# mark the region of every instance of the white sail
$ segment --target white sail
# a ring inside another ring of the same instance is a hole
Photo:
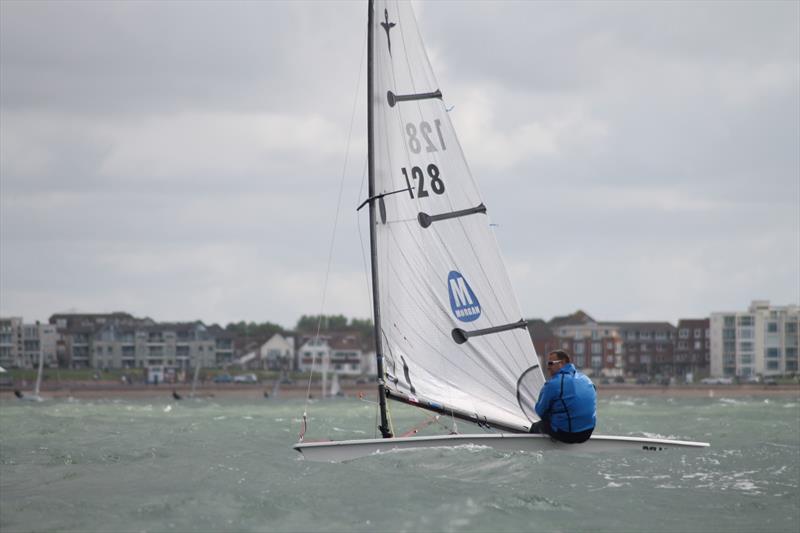
[[[389,393],[523,431],[537,419],[532,409],[544,380],[536,354],[516,300],[489,221],[490,206],[485,207],[476,182],[469,169],[449,117],[440,88],[428,60],[409,1],[377,0],[374,4],[374,72],[372,98],[374,118],[375,195],[379,196],[375,223],[383,352]]]

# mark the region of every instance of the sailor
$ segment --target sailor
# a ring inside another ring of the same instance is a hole
[[[577,370],[570,360],[569,354],[563,350],[556,350],[548,354],[547,368],[550,376],[541,391],[534,409],[542,420],[531,425],[530,433],[544,433],[559,441],[567,443],[580,443],[589,439],[595,427],[596,421],[596,388],[589,378]]]

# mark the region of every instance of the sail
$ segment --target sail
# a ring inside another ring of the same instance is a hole
[[[374,189],[378,211],[374,223],[382,348],[389,394],[523,432],[537,417],[532,409],[544,379],[490,224],[491,206],[485,206],[454,131],[445,104],[446,99],[432,71],[409,1],[376,0],[373,5],[373,71],[371,99],[373,118]]]

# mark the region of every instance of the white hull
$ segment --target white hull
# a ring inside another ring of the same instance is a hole
[[[647,452],[660,451],[677,448],[688,449],[698,449],[708,447],[710,443],[662,439],[616,436],[592,436],[588,441],[578,444],[567,444],[556,441],[548,436],[536,434],[501,434],[444,435],[442,436],[314,442],[297,443],[292,447],[302,454],[304,458],[315,461],[333,462],[346,461],[372,455],[400,450],[424,448],[451,447],[469,445],[490,447],[499,451],[512,452],[529,452],[554,451],[576,453],[602,453],[643,451]]]
[[[18,399],[24,401],[36,402],[40,402],[44,401],[44,398],[37,394],[32,394],[34,395],[25,395]]]

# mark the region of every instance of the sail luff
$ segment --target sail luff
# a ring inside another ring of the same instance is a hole
[[[374,129],[374,107],[373,103],[374,95],[374,33],[373,29],[374,7],[373,0],[368,1],[368,37],[367,94],[368,162],[368,198],[372,199],[369,208],[372,289],[374,336],[377,363],[378,383],[378,395],[381,421],[379,428],[383,437],[388,438],[392,436],[389,426],[386,408],[386,397],[384,383],[383,352],[382,350],[380,302],[378,284],[377,236],[375,231],[376,217],[375,182]]]

